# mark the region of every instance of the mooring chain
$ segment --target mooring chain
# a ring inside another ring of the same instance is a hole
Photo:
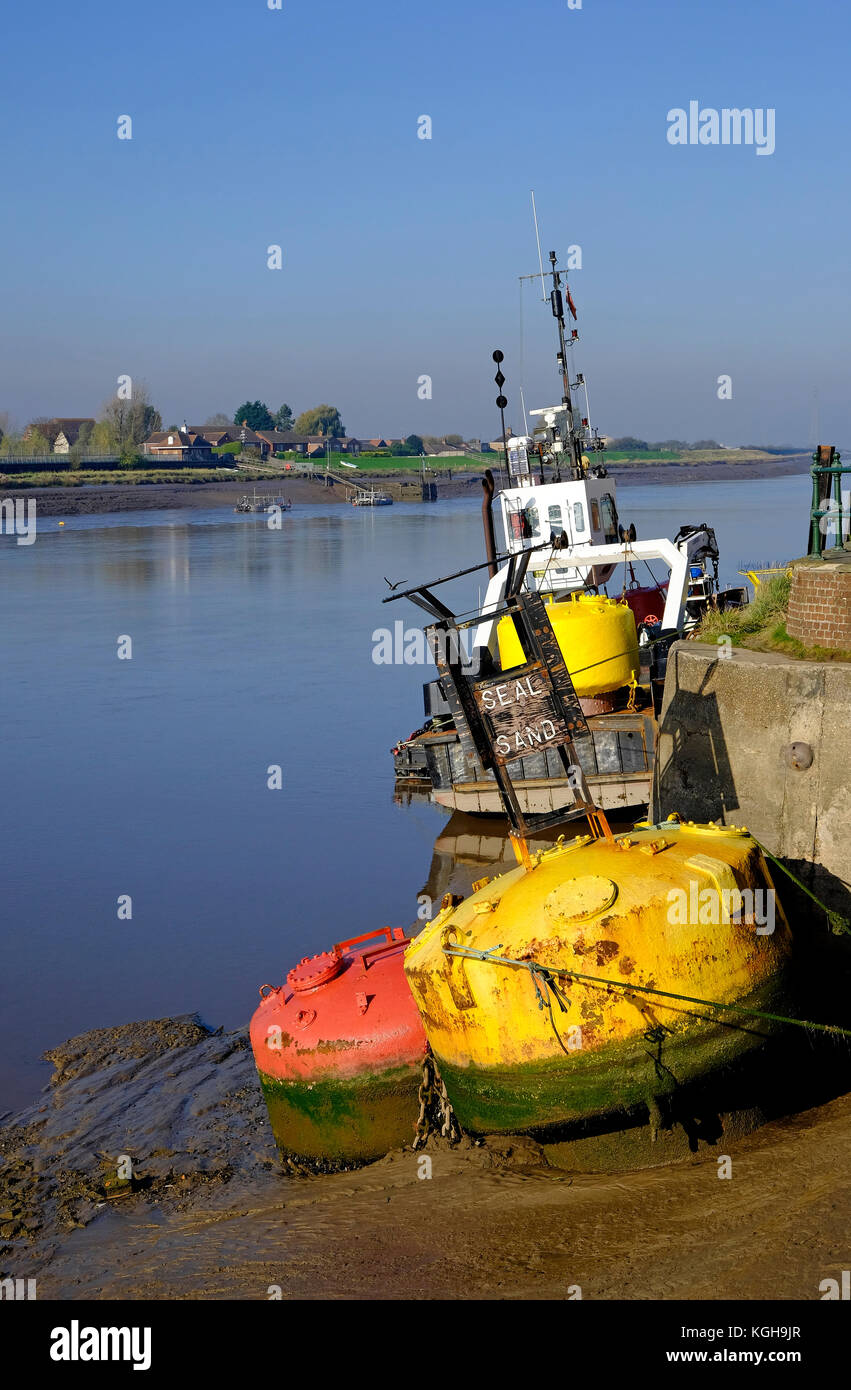
[[[438,1128],[441,1136],[452,1141],[460,1138],[461,1132],[446,1090],[445,1084],[440,1076],[431,1053],[427,1051],[423,1063],[422,1081],[418,1090],[419,1112],[414,1128],[416,1132],[413,1144],[414,1150],[424,1145],[430,1133]],[[437,1113],[433,1117],[430,1111]]]
[[[433,1061],[430,1053],[426,1053],[423,1061],[422,1080],[418,1090],[419,1112],[415,1125],[416,1134],[413,1145],[415,1149],[425,1142],[430,1131],[430,1123],[427,1112],[429,1104],[433,1096],[434,1090]]]

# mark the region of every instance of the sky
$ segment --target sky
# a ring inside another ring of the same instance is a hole
[[[520,387],[530,409],[557,401],[554,323],[533,282],[519,283],[539,265],[529,195],[535,190],[543,253],[581,247],[582,266],[569,274],[580,334],[573,364],[588,380],[593,425],[611,435],[807,445],[851,439],[846,338],[849,310],[849,123],[845,90],[851,11],[845,0],[621,0],[427,1],[279,0],[109,0],[16,2],[4,11],[4,75],[0,89],[3,213],[0,223],[0,406],[21,426],[35,415],[95,415],[123,375],[145,383],[165,423],[199,423],[250,398],[300,411],[325,401],[338,407],[350,435],[499,434],[491,352],[504,350],[508,424],[521,428]],[[755,145],[671,144],[668,113],[693,101],[703,110],[731,107],[775,112],[775,150],[762,156]],[[281,247],[281,269],[269,269],[269,247]],[[132,139],[118,139],[119,118],[128,116]]]

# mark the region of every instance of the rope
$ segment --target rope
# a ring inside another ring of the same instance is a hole
[[[570,1007],[571,1002],[561,991],[553,978],[549,969],[533,962],[529,962],[530,972],[535,990],[539,1011],[547,1006],[551,1028],[562,1051],[569,1057],[570,1053],[557,1029],[553,1015],[551,995],[555,997],[562,1012],[567,1013]],[[538,983],[539,977],[546,988],[546,994]]]
[[[815,1022],[787,1017],[765,1011],[751,1009],[741,1005],[703,999],[634,983],[626,983],[589,975],[565,968],[553,967],[543,967],[533,962],[493,956],[492,951],[501,948],[497,946],[484,953],[471,948],[455,948],[444,946],[444,954],[460,956],[526,969],[534,976],[541,973],[622,990],[628,993],[637,992],[697,1005],[710,1009],[736,1013],[762,1020],[800,1027],[810,1030],[851,1038],[851,1030],[836,1025],[820,1024]]]
[[[831,909],[822,901],[775,855],[763,845],[752,835],[751,837],[764,855],[780,868],[793,882],[825,912],[833,934],[840,935],[844,933],[851,934],[851,920],[838,912]]]

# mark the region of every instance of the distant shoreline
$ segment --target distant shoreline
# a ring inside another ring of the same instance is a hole
[[[259,492],[281,494],[297,504],[343,504],[348,500],[341,487],[325,488],[305,479],[284,475],[256,481],[229,477],[205,483],[98,484],[75,487],[46,487],[16,486],[8,480],[0,486],[2,495],[34,496],[41,516],[76,516],[146,510],[233,508],[238,498],[256,488]],[[685,463],[674,460],[652,464],[620,462],[608,465],[608,472],[618,485],[774,479],[808,472],[811,462],[809,453],[743,462],[726,459],[715,462]],[[477,485],[483,469],[453,472],[452,481],[438,481],[440,499],[466,496],[481,497]],[[393,475],[384,470],[371,474],[364,472],[358,476],[377,484],[390,481]],[[410,479],[410,474],[400,473],[398,477]]]

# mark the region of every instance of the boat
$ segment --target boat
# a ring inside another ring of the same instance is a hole
[[[255,488],[250,496],[246,494],[240,497],[234,509],[235,513],[273,514],[279,512],[292,510],[292,499],[286,499],[280,496],[266,495],[258,495]]]
[[[577,317],[565,274],[551,252],[551,305],[557,328],[561,403],[529,412],[538,423],[532,432],[505,441],[507,484],[497,491],[491,470],[484,473],[482,506],[486,563],[488,574],[482,621],[473,638],[472,660],[493,671],[501,670],[512,646],[505,618],[499,630],[489,615],[499,603],[511,574],[522,569],[524,590],[543,596],[566,662],[580,685],[581,706],[588,717],[588,739],[577,745],[578,757],[601,808],[640,813],[648,806],[667,653],[673,641],[693,629],[708,608],[741,607],[747,595],[744,587],[721,587],[718,576],[719,554],[714,529],[706,523],[682,525],[674,538],[638,539],[634,525],[624,526],[618,515],[615,484],[604,463],[604,443],[575,406],[574,393],[588,391],[584,375],[568,370],[568,356],[578,341],[577,329],[567,336],[564,302]],[[440,679],[424,684],[424,723],[392,747],[396,782],[430,787],[433,800],[447,808],[474,814],[500,813],[500,795],[492,774],[465,757]],[[570,805],[570,789],[553,754],[530,750],[516,770],[517,791],[529,811]],[[502,352],[494,352],[500,393],[504,384]],[[502,533],[498,554],[494,512]],[[635,574],[646,567],[647,583]],[[605,628],[622,640],[607,640]]]
[[[385,492],[373,489],[369,490],[359,489],[351,499],[351,505],[359,507],[373,506],[372,507],[392,505],[393,499]]]
[[[564,839],[504,875],[479,881],[470,898],[442,910],[406,948],[405,971],[419,1008],[437,1068],[462,1129],[475,1134],[528,1132],[551,1142],[579,1122],[623,1123],[626,1113],[645,1110],[652,1118],[664,1115],[671,1097],[754,1054],[783,1029],[776,1018],[789,992],[791,934],[759,847],[745,829],[731,826],[683,824],[675,818],[658,825],[642,823],[626,836]]]
[[[403,953],[409,939],[401,928],[384,927],[336,944],[328,951],[304,958],[288,972],[282,986],[261,985],[261,999],[248,1028],[254,1057],[276,1142],[286,1162],[299,1166],[344,1167],[366,1162],[412,1140],[426,1047],[422,1024],[403,972]]]
[[[624,645],[625,614],[578,608],[559,633],[558,607],[523,586],[523,571],[514,565],[498,599],[487,599],[485,609],[458,618],[436,590],[455,574],[387,595],[385,603],[408,599],[434,616],[426,634],[464,756],[492,772],[517,866],[495,877],[477,879],[467,900],[450,897],[405,950],[405,972],[421,1015],[437,1073],[461,1128],[474,1134],[528,1133],[548,1145],[571,1141],[589,1125],[606,1134],[649,1120],[652,1133],[666,1127],[685,1096],[762,1052],[793,1021],[785,1005],[791,994],[791,933],[760,846],[742,826],[683,823],[675,814],[659,825],[641,819],[630,832],[615,834],[578,757],[578,745],[590,741],[580,679],[572,674],[571,643],[602,653],[604,670]],[[531,811],[524,802],[517,771],[529,746],[555,757],[567,791],[564,805]],[[460,659],[465,630],[479,652],[483,620],[504,652],[500,665]],[[531,836],[564,826],[555,845],[535,848]],[[584,819],[589,831],[567,840],[567,824]]]

